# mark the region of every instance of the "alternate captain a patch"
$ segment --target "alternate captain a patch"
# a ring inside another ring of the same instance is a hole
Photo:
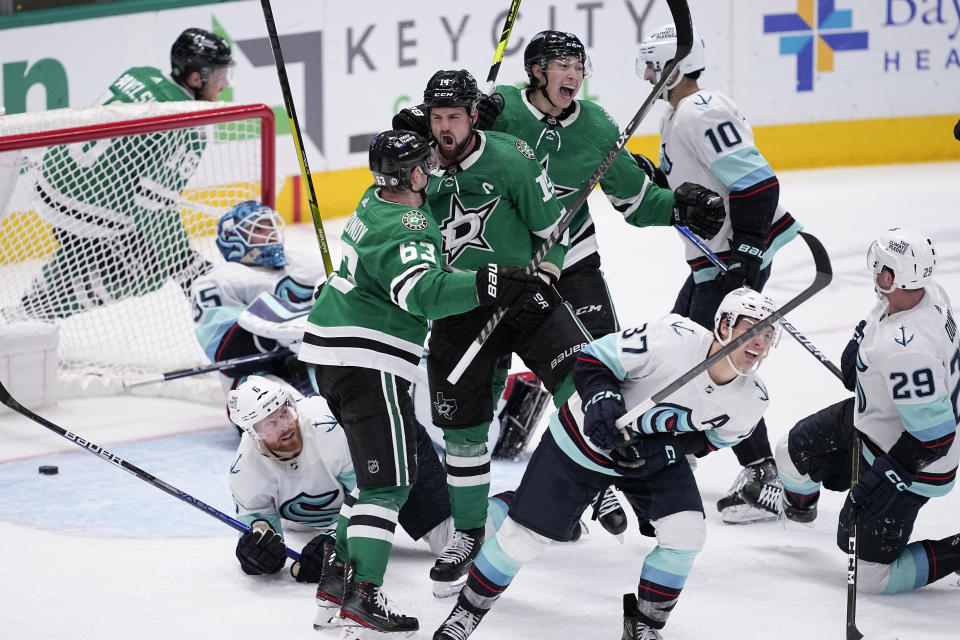
[[[516,146],[519,152],[525,157],[531,160],[535,160],[536,158],[534,151],[526,141],[519,139],[516,142]]]
[[[402,217],[402,224],[407,228],[413,231],[417,231],[424,230],[428,224],[426,216],[420,210],[414,209],[405,213]]]

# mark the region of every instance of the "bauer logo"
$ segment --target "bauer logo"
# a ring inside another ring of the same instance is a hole
[[[796,56],[796,92],[812,91],[814,87],[814,74],[832,72],[835,66],[834,57],[837,52],[864,50],[868,49],[869,40],[867,31],[853,31],[853,12],[849,9],[837,9],[835,0],[821,0],[817,3],[806,0],[797,0],[797,11],[793,13],[763,15],[764,34],[779,34],[779,54],[783,56]]]

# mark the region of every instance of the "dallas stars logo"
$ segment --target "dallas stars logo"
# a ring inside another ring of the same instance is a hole
[[[578,191],[576,188],[564,186],[554,182],[553,184],[556,197],[560,199],[564,198]],[[541,164],[542,168],[549,174],[549,169],[550,155],[546,154]]]
[[[475,208],[465,208],[455,193],[451,198],[450,213],[441,225],[440,230],[443,237],[444,252],[447,256],[447,262],[451,264],[469,247],[487,251],[494,251],[484,237],[484,232],[487,221],[499,202],[501,195]]]

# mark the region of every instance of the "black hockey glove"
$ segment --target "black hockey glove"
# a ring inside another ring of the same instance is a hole
[[[525,300],[519,299],[509,308],[504,319],[509,325],[525,333],[533,331],[558,307],[563,304],[563,300],[553,285],[553,278],[542,272],[542,277],[534,277],[538,284],[538,288],[535,294]]]
[[[478,299],[480,306],[488,306],[497,305],[508,309],[517,304],[523,304],[534,296],[539,289],[541,282],[537,276],[529,274],[522,268],[498,265],[490,263],[476,272],[476,287]]]
[[[720,288],[722,296],[740,287],[747,286],[755,290],[757,290],[764,252],[758,241],[750,238],[739,238],[735,236],[731,241],[732,250],[727,265],[727,271],[717,275],[716,281]]]
[[[954,135],[957,140],[960,140],[960,120],[958,120],[958,121],[954,128]]]
[[[876,518],[888,511],[902,491],[910,487],[913,481],[913,476],[909,473],[889,454],[885,454],[876,458],[872,466],[862,475],[857,484],[852,487],[848,496],[852,508],[859,510],[866,518]]]
[[[847,390],[852,391],[855,389],[857,372],[856,363],[859,346],[864,336],[863,331],[866,324],[866,320],[862,320],[855,328],[853,336],[846,346],[841,356],[841,366],[842,380],[843,384]]]
[[[666,176],[660,168],[656,166],[652,160],[641,154],[631,154],[634,159],[640,167],[646,174],[650,180],[659,187],[664,188],[670,188]]]
[[[277,573],[283,567],[286,561],[286,550],[282,537],[273,530],[265,520],[256,520],[251,527],[252,531],[244,533],[239,539],[236,549],[236,555],[244,572],[249,575],[257,575]]]
[[[610,456],[617,470],[623,474],[640,473],[652,473],[668,465],[676,462],[684,453],[680,443],[673,433],[640,434],[628,428],[632,442],[619,445],[611,451]]]
[[[713,238],[722,228],[726,215],[722,198],[714,191],[693,183],[685,182],[674,191],[675,201],[671,223],[687,227],[695,234],[707,240]]]
[[[429,124],[424,106],[422,104],[415,107],[408,107],[403,109],[392,117],[392,128],[410,131],[417,133],[425,137],[430,138],[430,129]]]
[[[616,425],[616,420],[626,413],[626,409],[623,398],[619,391],[612,388],[595,387],[584,396],[584,434],[598,447],[605,450],[609,450],[624,442],[623,434]]]
[[[483,130],[490,129],[504,108],[504,100],[502,96],[496,92],[489,96],[482,95],[478,104],[478,113],[477,128]]]
[[[335,545],[335,538],[327,533],[321,533],[314,537],[302,548],[300,560],[293,563],[290,570],[291,574],[297,582],[303,582],[318,583],[322,575],[324,549],[325,545]]]

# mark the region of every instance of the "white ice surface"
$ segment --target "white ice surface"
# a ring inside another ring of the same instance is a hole
[[[0,616],[3,638],[263,638],[334,638],[313,630],[313,587],[294,582],[287,572],[259,579],[243,575],[234,556],[235,533],[227,526],[19,416],[2,414],[0,418]],[[820,517],[812,528],[771,523],[742,526],[723,525],[714,507],[739,470],[732,452],[718,452],[701,461],[697,474],[706,507],[708,538],[664,633],[667,640],[842,638],[845,617],[846,555],[834,544],[841,494],[823,494]],[[781,202],[828,247],[836,275],[831,286],[794,312],[789,319],[836,363],[851,330],[875,300],[863,267],[868,240],[885,227],[912,225],[927,231],[938,245],[938,279],[960,301],[960,226],[954,180],[960,179],[960,163],[781,172]],[[654,545],[631,527],[622,546],[594,524],[586,540],[552,549],[546,556],[526,566],[472,638],[620,638],[621,594],[634,590],[643,557]],[[69,399],[39,414],[88,438],[192,496],[232,515],[226,475],[238,441],[220,406],[138,397]],[[590,198],[599,229],[604,266],[622,324],[633,324],[669,311],[686,272],[679,238],[670,229],[633,229],[623,223],[598,193]],[[859,596],[858,623],[867,638],[945,640],[960,637],[960,588],[955,575],[915,592],[894,596]],[[845,391],[824,367],[787,336],[760,370],[772,393],[767,422],[774,442],[800,418],[845,396]],[[428,638],[454,603],[432,599],[427,573],[432,560],[428,550],[399,534],[384,585],[394,602],[421,620],[420,638]],[[803,244],[798,240],[778,254],[767,292],[783,302],[808,284],[814,272]],[[945,537],[960,531],[960,491],[931,502],[920,512],[913,539]],[[493,490],[515,487],[523,468],[521,463],[494,463]],[[313,243],[312,228],[291,228],[290,243]],[[341,220],[326,225],[335,255]],[[38,475],[41,464],[58,464],[58,476]],[[290,539],[290,546],[299,550],[304,537]]]

